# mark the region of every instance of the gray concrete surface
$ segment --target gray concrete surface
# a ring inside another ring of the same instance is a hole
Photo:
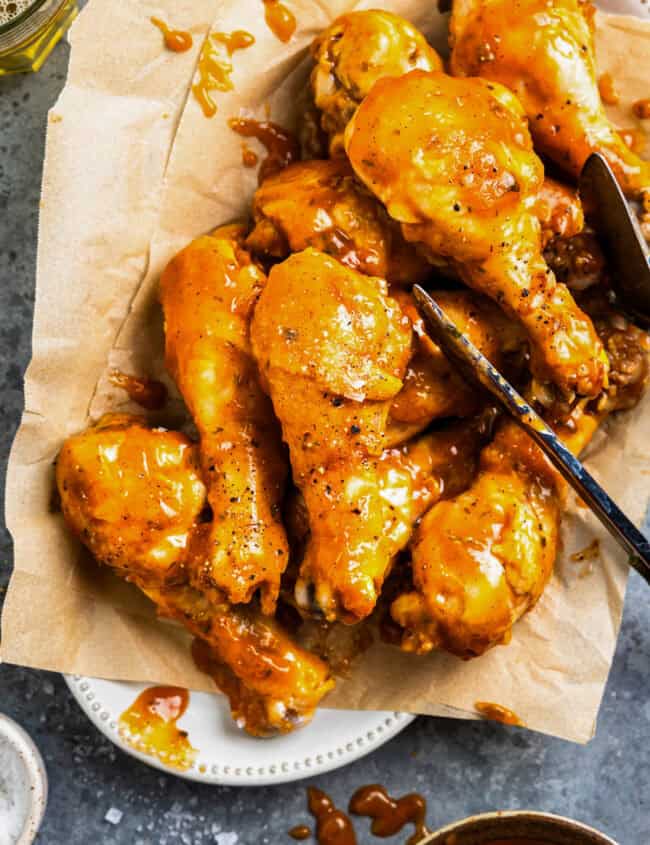
[[[380,780],[395,794],[418,789],[429,799],[429,823],[434,827],[474,812],[525,807],[567,814],[601,828],[624,845],[650,844],[650,707],[647,675],[650,664],[650,590],[634,575],[631,581],[622,634],[607,691],[596,739],[585,747],[497,725],[420,718],[392,742],[358,763],[313,781],[344,804],[356,786]],[[291,842],[285,833],[291,825],[306,820],[304,783],[275,788],[245,789],[203,787],[160,774],[114,749],[84,717],[59,676],[0,665],[0,708],[27,727],[42,750],[50,775],[50,801],[39,841],[48,845],[84,845],[95,842],[118,845],[229,845]],[[22,406],[22,374],[29,359],[39,190],[46,113],[64,82],[68,47],[61,43],[40,75],[0,80],[0,476],[4,477],[6,458]],[[0,534],[0,601],[10,574],[12,554],[10,537],[4,530]],[[115,826],[103,819],[111,806],[122,811],[122,820]],[[371,842],[365,825],[359,825],[359,843]]]

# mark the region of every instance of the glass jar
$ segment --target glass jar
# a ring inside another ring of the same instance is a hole
[[[0,76],[21,72],[38,71],[49,54],[77,14],[77,0],[0,0]]]

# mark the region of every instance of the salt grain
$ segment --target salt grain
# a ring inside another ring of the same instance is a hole
[[[238,835],[234,832],[226,832],[218,834],[215,838],[216,845],[235,845],[238,841]]]
[[[119,825],[123,817],[123,812],[117,808],[111,807],[107,812],[104,818],[104,820],[114,825]]]

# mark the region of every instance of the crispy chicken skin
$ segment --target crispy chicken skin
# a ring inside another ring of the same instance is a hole
[[[536,148],[553,160],[570,175],[577,177],[587,157],[593,152],[600,152],[606,157],[626,195],[633,195],[650,186],[650,166],[629,149],[606,117],[597,84],[593,30],[594,6],[582,0],[479,0],[454,0],[450,25],[451,72],[459,76],[478,76],[501,83],[515,93],[525,109]]]
[[[585,224],[583,207],[576,189],[547,176],[540,187],[535,205],[535,213],[540,222],[542,231],[542,242],[545,247],[553,237],[570,238],[581,233]]]
[[[366,274],[379,276],[393,283],[412,284],[425,278],[430,272],[430,265],[405,242],[398,225],[392,221],[376,198],[358,181],[345,157],[332,160],[313,160],[296,163],[264,181],[255,193],[253,208],[255,226],[246,241],[247,248],[260,257],[285,258],[292,252],[298,252],[310,246],[335,257],[347,266]]]
[[[416,347],[404,378],[404,386],[391,405],[387,436],[389,443],[401,442],[424,428],[434,420],[446,417],[469,417],[477,412],[484,400],[482,394],[464,380],[427,333],[411,294],[404,291],[394,291],[393,295],[411,321],[416,338]],[[472,291],[464,290],[432,290],[432,295],[443,310],[497,368],[511,376],[509,364],[518,364],[526,348],[526,336],[519,323],[510,319],[490,300]]]
[[[182,564],[199,517],[205,503],[205,488],[201,478],[196,448],[187,437],[177,432],[149,429],[143,418],[116,414],[104,416],[97,425],[65,441],[57,460],[56,473],[64,517],[68,525],[99,561],[130,577],[136,577],[157,583],[166,579]]]
[[[277,624],[252,608],[233,608],[223,598],[215,601],[188,584],[188,549],[206,500],[206,490],[200,477],[198,449],[183,434],[147,427],[141,418],[122,415],[105,416],[98,425],[65,441],[57,462],[56,478],[65,521],[96,558],[142,589],[155,602],[160,615],[178,620],[210,649],[212,661],[221,664],[221,673],[237,680],[224,690],[229,695],[233,712],[248,732],[257,735],[288,731],[310,719],[321,698],[333,687],[327,666],[320,660],[295,644]]]
[[[400,222],[406,239],[425,247],[432,256],[447,259],[466,283],[496,301],[509,315],[521,321],[531,340],[531,364],[537,379],[554,383],[563,395],[596,396],[606,381],[607,359],[590,319],[577,307],[565,285],[558,284],[542,257],[540,222],[533,211],[543,178],[543,168],[532,147],[524,116],[514,96],[500,85],[479,79],[458,79],[442,74],[416,70],[403,76],[378,81],[349,122],[345,135],[346,152],[358,177],[382,200],[391,216]]]
[[[401,75],[417,68],[433,71],[442,69],[442,60],[420,32],[406,20],[390,12],[379,10],[354,11],[340,16],[313,41],[312,52],[315,64],[310,78],[315,104],[321,111],[321,125],[330,138],[330,155],[342,153],[342,134],[356,108],[378,79]]]
[[[489,439],[494,415],[491,409],[470,419],[450,422],[442,427],[419,435],[404,443],[386,448],[377,462],[377,477],[384,515],[384,532],[391,545],[391,556],[395,556],[407,545],[418,519],[440,498],[452,496],[469,486],[475,474],[480,447]],[[298,490],[289,502],[288,519],[292,527],[290,535],[303,555],[310,533],[309,515],[302,494]]]
[[[255,362],[250,351],[249,324],[252,310],[266,278],[241,245],[242,228],[231,225],[194,241],[172,260],[163,273],[159,288],[165,319],[166,363],[182,394],[199,431],[201,467],[214,520],[195,533],[192,551],[198,588],[222,590],[232,603],[248,602],[259,589],[264,612],[274,612],[281,575],[287,565],[288,547],[280,512],[287,468],[278,428],[270,402],[259,386]]]
[[[471,487],[457,497],[435,504],[422,520],[415,533],[412,545],[413,576],[416,590],[400,596],[392,603],[391,616],[403,630],[402,649],[423,654],[438,647],[465,658],[480,655],[492,646],[508,641],[515,622],[536,603],[551,575],[557,552],[559,525],[566,484],[527,435],[510,419],[503,422],[492,443],[481,452],[478,475]],[[605,307],[595,309],[599,329],[606,343],[612,362],[611,384],[589,411],[580,403],[564,424],[556,424],[556,431],[576,455],[586,446],[605,414],[634,405],[648,383],[648,336]]]
[[[427,513],[415,534],[412,547],[413,574],[416,591],[399,597],[392,605],[391,616],[404,629],[403,650],[425,653],[433,648],[441,648],[463,657],[476,656],[507,637],[514,622],[537,601],[550,576],[557,551],[560,498],[554,474],[537,448],[515,424],[508,421],[481,455],[478,477],[467,491],[452,499],[438,503]]]
[[[262,378],[270,394],[290,452],[294,481],[303,493],[310,518],[311,534],[296,588],[297,604],[309,610],[313,600],[327,619],[357,622],[373,610],[391,556],[384,530],[377,462],[383,451],[386,422],[391,401],[400,390],[411,347],[411,326],[395,301],[388,296],[385,280],[360,274],[310,247],[273,267],[256,308],[251,329],[252,342]]]

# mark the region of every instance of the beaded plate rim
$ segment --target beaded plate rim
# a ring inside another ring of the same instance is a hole
[[[297,755],[288,760],[280,759],[271,765],[242,767],[213,764],[207,766],[198,761],[186,771],[180,771],[132,747],[119,733],[115,715],[100,701],[93,687],[94,678],[64,673],[63,677],[73,696],[89,720],[118,748],[149,766],[187,780],[215,785],[234,786],[260,786],[286,783],[325,773],[347,765],[375,750],[398,734],[417,717],[413,714],[389,711],[371,713],[375,718],[360,735],[344,745],[337,745],[335,740],[328,752],[312,755],[307,755],[299,759]]]

